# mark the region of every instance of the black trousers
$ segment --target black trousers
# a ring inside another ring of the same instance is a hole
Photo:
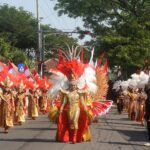
[[[117,104],[117,108],[119,113],[120,113],[120,115],[123,110],[123,102],[121,101],[120,100]]]
[[[149,142],[150,140],[150,120],[146,122],[148,123],[147,124],[148,136]]]

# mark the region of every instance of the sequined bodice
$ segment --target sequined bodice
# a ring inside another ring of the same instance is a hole
[[[72,91],[74,92],[69,92],[67,95],[69,105],[71,106],[78,105],[79,101],[79,95],[77,91]]]

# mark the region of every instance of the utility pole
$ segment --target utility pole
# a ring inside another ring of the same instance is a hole
[[[43,74],[43,66],[42,51],[42,35],[40,23],[39,12],[39,0],[36,0],[36,7],[37,19],[37,23],[38,37],[38,55],[37,60],[38,58],[38,72],[42,78]]]

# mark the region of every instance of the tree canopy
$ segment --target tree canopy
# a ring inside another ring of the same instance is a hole
[[[28,60],[33,56],[35,57],[34,61],[35,60],[38,54],[37,48],[38,38],[37,40],[38,35],[37,26],[37,20],[33,15],[33,14],[29,12],[24,10],[22,7],[18,8],[4,4],[6,5],[0,5],[0,36],[1,44],[0,42],[1,52],[3,53],[0,54],[2,59],[4,58],[9,59],[17,63],[20,61],[25,60],[25,58],[27,62],[27,56],[30,56]],[[48,59],[49,57],[53,57],[56,55],[52,55],[56,50],[57,48],[61,46],[61,47],[65,46],[65,43],[72,44],[74,43],[77,44],[77,40],[74,39],[63,33],[62,31],[52,28],[48,25],[43,25],[42,23],[41,27],[43,31],[45,38],[45,59]],[[21,52],[25,52],[24,54]],[[31,54],[35,53],[35,55]],[[22,60],[19,58],[23,58]]]
[[[150,19],[149,21],[150,15],[150,1],[148,0],[89,0],[59,0],[55,7],[56,10],[58,10],[59,14],[67,14],[71,17],[82,17],[84,22],[84,26],[88,29],[92,30],[93,34],[93,39],[90,44],[95,44],[96,48],[96,56],[97,56],[104,51],[109,61],[110,68],[115,65],[119,65],[126,71],[130,72],[137,67],[143,67],[145,59],[150,59]]]
[[[32,14],[26,11],[22,8],[17,9],[14,7],[10,7],[7,5],[2,5],[4,6],[0,6],[0,33],[3,34],[7,34],[8,39],[11,43],[13,46],[24,49],[27,48],[36,48],[37,46],[37,22],[35,18],[34,18]]]
[[[0,61],[6,62],[6,63],[10,61],[12,61],[16,64],[25,62],[28,63],[29,63],[29,61],[26,54],[20,49],[17,48],[10,45],[11,44],[7,42],[2,38],[0,38]]]

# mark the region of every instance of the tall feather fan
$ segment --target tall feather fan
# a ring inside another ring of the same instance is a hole
[[[107,76],[105,72],[104,74],[102,68],[98,67],[96,70],[96,74],[97,84],[98,88],[96,89],[98,89],[94,96],[95,101],[99,101],[104,100],[104,96],[105,98],[108,90],[108,87]]]
[[[60,89],[68,89],[69,85],[69,82],[67,78],[64,74],[57,70],[51,69],[50,72],[53,73],[50,78],[50,79],[52,83],[52,89],[51,87],[48,91],[48,95],[52,98],[55,98],[57,95]]]
[[[85,66],[87,67],[85,67],[83,75],[79,78],[78,83],[77,85],[79,89],[83,89],[85,86],[89,88],[88,89],[89,93],[93,94],[97,91],[96,78],[95,74],[96,74],[95,70],[92,66],[88,65]]]

